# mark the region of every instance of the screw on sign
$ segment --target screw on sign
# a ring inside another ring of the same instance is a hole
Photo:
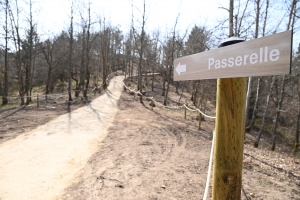
[[[177,66],[174,72],[174,81],[188,80],[211,79],[218,78],[217,85],[216,118],[214,158],[212,199],[216,199],[220,200],[227,199],[241,199],[242,169],[245,123],[246,85],[248,76],[286,75],[290,73],[291,66],[292,32],[288,31],[249,41],[234,37],[227,40],[220,44],[218,49],[179,58],[174,60],[174,66]]]

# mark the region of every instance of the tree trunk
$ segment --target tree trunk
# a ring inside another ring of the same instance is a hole
[[[297,119],[296,124],[295,137],[294,148],[293,152],[295,153],[299,147],[299,134],[300,130],[299,132],[300,124],[300,82],[298,77],[297,82],[297,90],[298,104],[298,108]]]
[[[46,84],[45,93],[46,95],[49,94],[49,90],[50,80],[52,70],[52,66],[49,66],[48,72],[47,75]]]
[[[69,56],[69,71],[68,88],[68,92],[69,100],[68,98],[69,104],[69,106],[72,100],[71,87],[72,87],[71,84],[72,68],[72,62],[73,46],[73,2],[72,0],[71,10],[71,14],[70,31],[70,47],[69,51],[70,49]]]
[[[260,91],[261,77],[258,77],[257,85],[256,96],[256,97],[253,109],[252,117],[250,123],[248,131],[251,131],[253,128],[255,123],[257,110],[259,98]]]
[[[300,132],[299,130],[300,126],[299,128],[300,124],[300,106],[299,104],[298,110],[297,121],[296,126],[295,137],[294,148],[293,152],[297,152],[296,151],[299,147],[299,132]]]
[[[151,90],[154,91],[154,77],[155,79],[154,72],[154,65],[152,68],[152,79],[151,86]]]
[[[168,80],[167,87],[164,100],[164,104],[166,107],[167,103],[169,89],[169,85],[171,81],[171,78],[173,70],[173,65],[174,57],[176,37],[176,27],[178,22],[178,18],[177,16],[176,20],[173,30],[172,42],[172,46],[170,54],[172,55],[168,55],[169,57],[167,61],[168,61],[169,71],[169,75],[167,70],[167,73],[166,71],[167,77],[167,82]]]
[[[272,143],[271,150],[274,151],[275,149],[276,142],[275,144],[276,136],[276,132],[278,124],[278,120],[280,115],[280,111],[277,110],[274,119],[275,117],[274,121],[274,125],[272,133]]]
[[[230,37],[234,36],[233,31],[233,9],[229,9],[229,37]],[[233,8],[234,2],[234,0],[230,0],[230,8]]]
[[[0,94],[3,98],[4,94],[3,93],[2,82],[0,80]],[[3,105],[3,104],[2,103],[2,105]]]
[[[169,67],[169,73],[167,77],[167,87],[165,92],[164,103],[163,103],[166,107],[167,105],[167,101],[168,97],[169,87],[171,81],[172,69],[173,69],[171,65]]]
[[[145,24],[145,16],[146,18],[145,13],[146,15],[145,10],[145,0],[144,1],[143,8],[142,25],[141,35],[140,44],[139,60],[138,71],[138,89],[140,92],[142,94],[142,72],[141,67],[142,69],[143,54],[144,48],[144,44],[145,30],[144,32]],[[140,94],[140,103],[143,103],[142,95],[141,96]]]
[[[248,120],[249,114],[250,100],[251,96],[252,82],[252,77],[248,77],[248,86],[246,98],[246,109],[245,124],[247,128],[249,120],[249,118]]]
[[[265,119],[267,111],[269,104],[270,99],[274,84],[275,80],[275,76],[273,76],[272,79],[270,86],[269,92],[267,98],[265,107],[263,116],[262,121],[259,132],[258,133],[257,139],[256,140],[254,144],[254,148],[255,147],[257,148],[259,144],[259,143],[262,133],[264,126]]]
[[[85,84],[84,82],[86,77],[85,70],[85,51],[86,47],[85,34],[86,31],[85,22],[82,23],[85,23],[81,26],[83,26],[82,41],[81,56],[80,75],[79,84],[78,88],[80,88],[78,89],[84,91],[85,87],[84,89]],[[75,93],[76,98],[77,96],[78,98],[80,91],[78,91],[78,95],[76,95],[77,93],[76,94],[77,90]]]
[[[162,96],[165,96],[165,87],[166,83],[165,85],[166,81],[165,73],[163,73],[163,86],[162,91],[163,89],[162,94]]]
[[[75,95],[74,93],[75,98],[78,98],[80,93],[80,88],[81,90],[80,85],[78,81],[75,81],[76,85],[75,90]]]
[[[34,29],[33,25],[32,12],[32,2],[31,0],[29,1],[30,7],[30,15],[29,22],[30,26],[29,41],[29,55],[28,68],[26,70],[26,80],[25,78],[26,84],[25,91],[27,96],[26,105],[30,105],[29,104],[31,101],[30,90],[32,86],[31,83],[32,77],[31,79],[32,73],[32,69],[33,47],[33,35]]]
[[[87,98],[87,94],[89,86],[90,78],[89,61],[90,63],[90,48],[91,44],[90,39],[90,29],[91,23],[90,10],[90,6],[89,4],[88,13],[88,25],[87,30],[86,47],[86,69],[85,73],[86,77],[86,82],[85,89],[83,95],[86,100]]]
[[[133,81],[133,59],[132,57],[131,66],[131,77],[130,78],[132,83]]]
[[[272,145],[271,150],[274,151],[275,149],[276,133],[277,128],[278,126],[278,122],[280,115],[283,101],[285,88],[285,82],[286,76],[283,76],[282,81],[280,94],[280,98],[278,103],[277,104],[277,108],[274,122],[274,126],[272,136]]]
[[[179,94],[178,90],[179,86],[179,82],[177,80],[176,85],[176,93]]]
[[[5,0],[5,43],[4,66],[4,81],[3,88],[2,101],[2,105],[6,105],[8,102],[8,0]]]
[[[178,101],[179,106],[180,105],[180,101],[182,97],[184,90],[184,85],[185,85],[183,81],[182,84],[182,85],[180,97]]]
[[[279,102],[277,102],[277,108],[275,118],[273,131],[272,136],[272,145],[271,150],[273,151],[275,150],[276,132],[281,111],[284,96],[285,86],[285,82],[286,76],[284,75],[282,79],[282,83],[281,87],[280,96]],[[287,30],[291,29],[289,28],[293,29],[295,21],[295,13],[294,13],[296,9],[296,5],[298,2],[298,0],[293,0],[291,4],[290,9],[289,18],[287,26]]]

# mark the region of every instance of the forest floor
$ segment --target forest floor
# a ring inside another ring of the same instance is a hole
[[[78,104],[72,105],[72,132],[76,137],[72,138],[62,132],[71,124],[68,120],[67,104],[63,103],[41,108],[30,106],[0,111],[0,199],[83,199],[202,199],[205,188],[214,124],[214,120],[206,118],[202,123],[199,131],[195,113],[187,113],[187,119],[183,119],[183,110],[164,109],[160,106],[151,108],[148,101],[144,100],[145,105],[140,104],[138,99],[123,90],[120,98],[110,98],[104,101],[98,101],[105,96],[114,94],[106,93],[93,101],[90,108],[84,104]],[[267,137],[263,136],[258,150],[252,146],[256,133],[247,134],[244,149],[243,186],[245,193],[242,193],[242,199],[300,199],[300,156],[297,152],[293,157],[291,146],[283,142],[278,144],[274,152],[268,150],[270,146]],[[148,88],[146,95],[151,96],[158,101],[162,102],[160,83],[156,83],[156,92],[151,92]],[[89,121],[88,113],[94,114],[101,111],[101,121]],[[170,91],[170,99],[179,99],[172,85]],[[214,115],[214,106],[209,103],[208,114]],[[63,163],[66,154],[68,163]],[[18,163],[18,167],[13,167],[12,163]],[[187,98],[188,94],[183,94],[183,98]],[[104,111],[108,105],[110,110]],[[80,129],[81,125],[87,130]],[[48,153],[41,153],[47,149]],[[208,197],[211,197],[211,188]],[[111,109],[114,114],[110,115]],[[113,99],[114,103],[109,103]]]

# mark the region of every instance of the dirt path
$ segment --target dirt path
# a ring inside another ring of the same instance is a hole
[[[124,92],[121,96],[118,113],[115,119],[115,126],[111,127],[107,136],[103,141],[96,154],[93,155],[85,167],[84,172],[78,178],[79,182],[73,184],[66,189],[64,194],[61,199],[64,200],[91,200],[102,199],[117,200],[121,199],[132,200],[149,199],[153,200],[158,199],[189,199],[191,200],[202,199],[205,185],[211,140],[211,131],[213,127],[207,121],[203,122],[203,129],[198,130],[197,123],[183,119],[182,113],[172,112],[172,116],[180,115],[180,118],[171,118],[161,114],[158,107],[153,111],[140,104],[138,99]],[[144,101],[146,107],[150,102]]]
[[[59,197],[64,189],[69,185],[77,181],[73,177],[78,177],[89,159],[99,148],[100,143],[105,138],[118,110],[118,100],[121,96],[123,76],[119,76],[112,79],[109,87],[105,94],[98,98],[88,105],[67,114],[61,116],[39,127],[12,140],[5,142],[0,145],[0,200],[23,199],[44,199],[55,199]]]

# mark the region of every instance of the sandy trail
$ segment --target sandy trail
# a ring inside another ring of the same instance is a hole
[[[123,89],[122,84],[124,77],[119,76],[112,79],[108,88],[104,95],[96,99],[89,104],[70,113],[61,116],[35,129],[12,140],[6,142],[0,145],[0,200],[24,199],[28,200],[41,199],[58,199],[62,191],[73,182],[76,182],[77,175],[81,173],[83,168],[89,159],[99,148],[101,141],[106,137],[108,128],[113,125],[113,122],[118,109],[117,103]]]

